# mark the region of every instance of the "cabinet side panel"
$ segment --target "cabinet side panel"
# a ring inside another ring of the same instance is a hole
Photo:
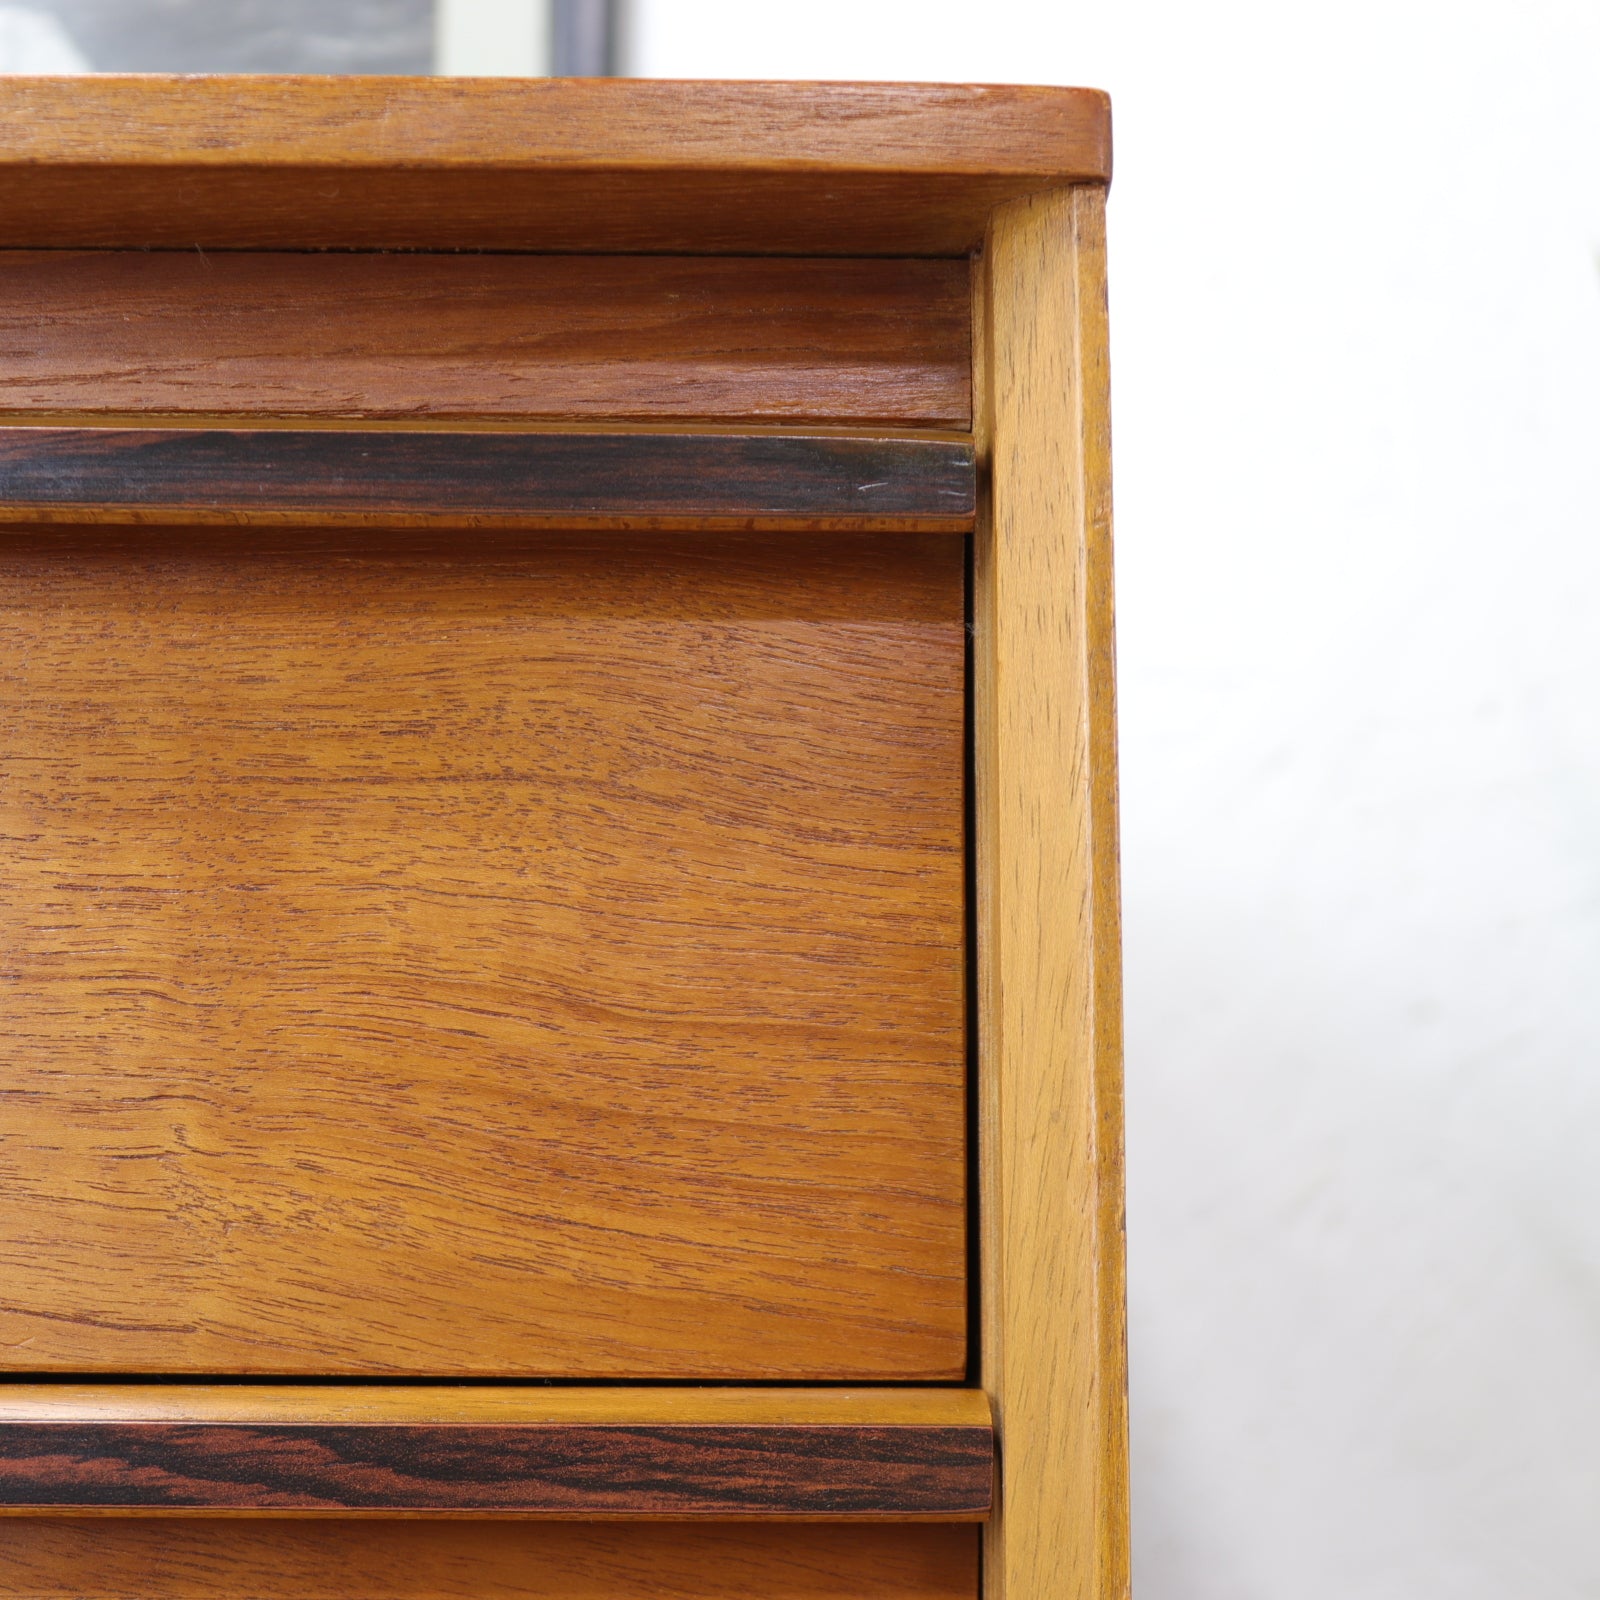
[[[991,458],[991,502],[978,534],[974,587],[977,803],[983,1381],[995,1405],[1002,1464],[996,1517],[985,1535],[985,1594],[992,1600],[1112,1600],[1127,1591],[1120,990],[1103,211],[1103,191],[1083,188],[1050,192],[999,208],[986,247],[980,436]]]

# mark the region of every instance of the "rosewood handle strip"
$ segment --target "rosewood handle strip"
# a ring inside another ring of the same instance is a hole
[[[483,517],[516,525],[820,528],[839,530],[965,531],[972,525],[976,500],[974,454],[969,440],[861,435],[739,434],[659,432],[441,432],[334,429],[230,429],[19,426],[0,428],[0,505],[10,521],[37,510],[163,516],[246,522],[265,514],[387,516],[461,522]]]
[[[988,1426],[908,1425],[608,1425],[79,1423],[0,1422],[0,1507],[12,1510],[85,1507],[196,1511],[486,1511],[582,1518],[770,1517],[979,1520],[989,1511],[994,1443]]]

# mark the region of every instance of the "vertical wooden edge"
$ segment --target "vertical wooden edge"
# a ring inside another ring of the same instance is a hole
[[[1092,278],[1082,293],[1089,491],[1087,652],[1089,661],[1090,793],[1095,855],[1095,1095],[1101,1366],[1104,1384],[1105,1475],[1102,1525],[1102,1570],[1110,1592],[1125,1596],[1131,1588],[1126,1253],[1126,1213],[1122,946],[1108,296],[1106,254],[1105,189],[1083,187],[1074,191],[1081,249],[1092,263]]]
[[[1088,185],[1048,191],[1003,205],[992,216],[975,294],[975,433],[988,487],[980,503],[974,555],[974,729],[977,790],[981,1373],[999,1428],[1000,1478],[994,1516],[984,1536],[985,1600],[1120,1600],[1129,1590],[1120,954],[1104,213],[1104,188]]]
[[[998,1182],[998,1075],[991,1069],[989,1042],[998,1009],[998,964],[991,958],[996,902],[994,887],[998,866],[994,825],[996,756],[995,739],[993,516],[992,496],[993,388],[989,367],[991,331],[987,248],[977,258],[972,276],[972,377],[974,454],[977,465],[976,510],[972,540],[971,651],[973,825],[975,960],[974,964],[976,1036],[971,1045],[977,1080],[974,1158],[977,1162],[977,1278],[978,1320],[972,1374],[990,1396],[992,1415],[999,1426],[990,1376],[997,1368],[1003,1339],[996,1246],[1003,1233],[1002,1196]]]
[[[972,1157],[978,1164],[976,1238],[978,1245],[978,1318],[968,1370],[987,1396],[995,1441],[995,1493],[978,1547],[978,1599],[1002,1592],[999,1579],[989,1579],[990,1568],[998,1568],[1000,1517],[1005,1499],[1005,1463],[1000,1452],[997,1376],[1002,1360],[1005,1319],[1000,1311],[998,1245],[1005,1232],[999,1158],[1000,1094],[989,1045],[998,1008],[998,967],[993,957],[998,855],[995,845],[995,755],[994,504],[990,488],[994,475],[994,386],[989,372],[990,328],[989,249],[986,241],[973,266],[973,452],[978,466],[978,505],[974,516],[971,573],[971,737],[973,741],[973,871],[974,1007],[977,1013],[972,1068],[977,1075]]]

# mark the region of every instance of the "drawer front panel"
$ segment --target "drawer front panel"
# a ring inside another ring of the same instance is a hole
[[[393,1522],[363,1525],[333,1520],[250,1522],[141,1521],[117,1518],[6,1523],[0,1542],[0,1600],[294,1600],[681,1600],[977,1600],[977,1528],[957,1526],[723,1526]]]
[[[950,539],[9,529],[0,543],[0,972],[4,979],[0,1346],[10,1370],[898,1379],[958,1377],[964,1366],[963,554]]]
[[[824,421],[966,428],[971,418],[969,269],[966,260],[842,260],[239,252],[200,253],[175,251],[0,252],[0,413],[539,419],[694,418],[742,423]]]

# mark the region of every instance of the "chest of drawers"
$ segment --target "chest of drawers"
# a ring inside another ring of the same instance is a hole
[[[1091,91],[848,85],[110,78],[0,85],[0,1191],[0,1595],[882,1596],[996,1597],[1115,1596],[1125,1589],[1119,1013],[1103,236],[1108,113]]]

